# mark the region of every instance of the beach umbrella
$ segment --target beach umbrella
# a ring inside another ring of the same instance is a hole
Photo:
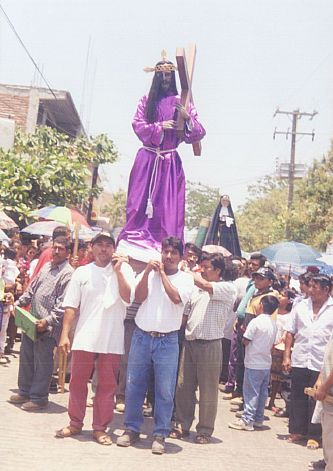
[[[56,221],[38,221],[28,226],[21,230],[22,233],[26,233],[31,235],[42,236],[46,236],[51,237],[54,229],[57,227],[62,226],[66,227],[66,224],[63,224]],[[87,241],[92,239],[101,229],[96,230],[85,226],[81,226],[79,232],[79,238]],[[74,225],[69,225],[72,232],[74,231]]]
[[[63,206],[48,206],[43,208],[37,209],[30,213],[32,217],[33,216],[47,220],[57,221],[57,222],[72,226],[74,223],[78,223],[82,226],[90,227],[86,219],[82,213],[75,209],[70,208]]]
[[[14,220],[9,217],[4,211],[0,211],[0,229],[4,229],[6,230],[18,227]]]
[[[214,245],[210,244],[211,245],[206,245],[202,247],[202,251],[210,253],[219,253],[226,257],[233,255],[223,246]]]
[[[301,266],[315,265],[319,264],[317,259],[321,256],[321,253],[317,250],[308,245],[292,241],[287,242],[283,242],[272,245],[265,248],[261,250],[261,253],[266,256],[269,261],[278,265],[285,265],[303,267]]]

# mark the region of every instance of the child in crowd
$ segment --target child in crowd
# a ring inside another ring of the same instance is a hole
[[[286,331],[285,326],[289,316],[288,315],[291,311],[296,294],[290,289],[285,288],[280,292],[279,301],[279,307],[278,307],[276,323],[277,327],[277,335],[272,352],[271,384],[271,389],[270,400],[267,408],[271,410],[278,416],[286,417],[287,415],[288,405],[286,401],[286,409],[279,409],[275,407],[275,400],[278,392],[282,394],[282,386],[284,386],[287,378],[286,377],[287,374],[283,372],[282,367],[283,355],[285,344]]]
[[[279,305],[278,299],[275,296],[267,295],[262,298],[258,307],[258,315],[249,323],[243,336],[243,342],[246,347],[245,352],[245,371],[243,387],[244,407],[244,412],[241,418],[235,422],[229,423],[229,427],[238,430],[253,431],[255,426],[257,428],[262,428],[263,424],[265,406],[268,395],[268,388],[270,380],[270,372],[272,361],[271,350],[276,338],[277,330],[276,323],[271,317]]]

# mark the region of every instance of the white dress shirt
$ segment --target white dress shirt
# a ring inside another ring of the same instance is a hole
[[[325,348],[333,332],[333,300],[330,296],[326,302],[325,302],[316,316],[314,316],[311,298],[305,299],[297,304],[292,310],[285,328],[288,332],[294,334],[294,345],[291,360],[293,367],[306,368],[315,371],[320,371],[322,366]]]

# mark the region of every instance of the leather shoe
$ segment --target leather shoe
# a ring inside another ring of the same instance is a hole
[[[47,401],[46,403],[38,403],[31,401],[29,401],[22,404],[21,409],[25,411],[32,412],[39,410],[45,409],[47,405]]]
[[[8,401],[9,402],[13,404],[23,404],[29,401],[29,397],[24,395],[16,394],[12,395],[11,395]]]

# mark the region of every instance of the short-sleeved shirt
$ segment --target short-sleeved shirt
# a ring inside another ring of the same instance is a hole
[[[188,314],[188,318],[186,326],[185,334],[186,340],[193,340],[197,339],[210,340],[220,339],[223,337],[225,324],[229,316],[233,313],[232,309],[237,296],[237,291],[235,286],[232,281],[222,281],[218,282],[211,282],[213,289],[213,293],[211,294],[196,287],[193,291],[190,301],[186,307],[184,314]]]
[[[180,329],[185,304],[189,301],[191,293],[194,287],[194,282],[191,274],[179,270],[173,275],[168,276],[169,282],[177,289],[181,299],[181,303],[176,304],[171,301],[165,290],[159,273],[154,271],[150,272],[148,276],[148,295],[139,308],[135,318],[136,325],[141,329],[148,332],[153,331],[164,333],[175,331]],[[141,280],[144,273],[137,276],[137,285]]]
[[[245,357],[244,364],[246,368],[262,370],[270,369],[272,363],[271,350],[276,338],[277,331],[276,322],[267,314],[260,314],[250,322],[244,334],[243,338],[250,340],[250,342],[245,349]]]
[[[324,352],[326,346],[333,332],[333,300],[330,296],[316,316],[313,315],[312,298],[305,299],[297,304],[292,310],[285,328],[288,332],[294,334],[294,345],[291,360],[293,367],[306,368],[315,371],[320,371],[323,362]]]
[[[79,314],[73,341],[72,350],[80,350],[98,353],[105,353],[124,354],[124,321],[128,304],[120,297],[118,282],[116,274],[111,263],[104,267],[99,267],[94,262],[84,266],[78,267],[74,273],[68,287],[63,304],[66,307],[79,308]],[[135,280],[133,271],[128,264],[123,263],[121,267],[121,271],[132,289],[131,302],[134,297],[134,290]]]

